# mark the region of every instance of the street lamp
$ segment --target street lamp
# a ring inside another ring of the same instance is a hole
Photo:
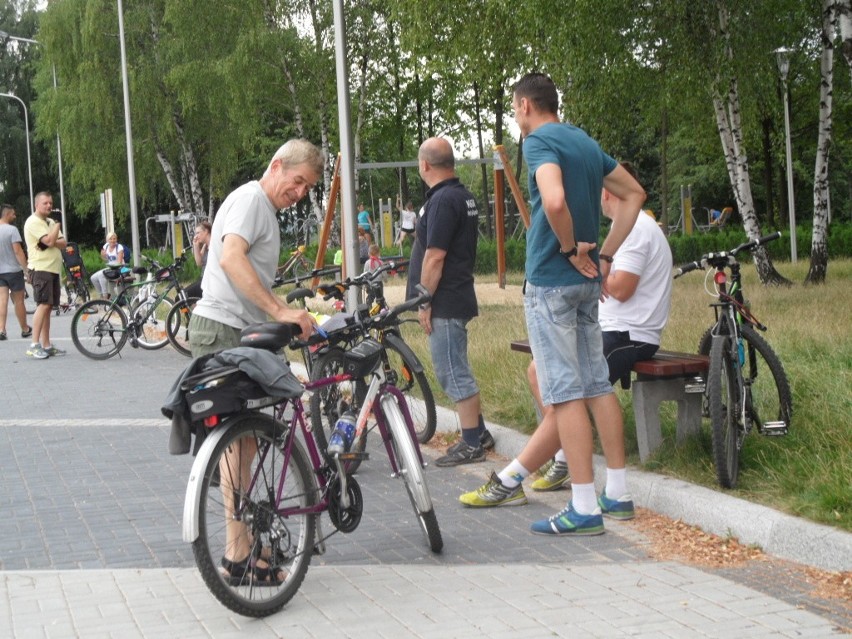
[[[121,63],[122,75],[126,138],[126,149],[128,168],[128,180],[131,227],[132,253],[135,267],[140,265],[140,248],[138,228],[138,219],[136,201],[136,191],[133,150],[129,89],[127,73],[127,67],[122,0],[117,0],[117,5],[119,25]]]
[[[784,87],[784,105],[785,123],[787,178],[789,219],[791,241],[791,259],[792,263],[797,263],[797,248],[794,194],[793,183],[792,159],[790,125],[789,104],[789,93],[787,81],[790,63],[789,56],[792,50],[782,47],[773,51]]]
[[[64,195],[64,186],[62,160],[60,136],[57,130],[56,140],[57,142],[57,156],[59,175],[60,205],[61,210],[62,228],[64,234],[67,239],[68,236],[68,227],[66,221],[66,209]],[[41,43],[33,39],[14,36],[0,30],[0,41],[4,41],[8,39],[40,45]],[[55,64],[52,64],[53,86],[55,92],[57,88],[57,79],[56,75]],[[32,201],[32,183],[30,183],[31,199]],[[35,203],[31,202],[32,206]]]
[[[10,98],[18,101],[21,105],[24,112],[26,141],[27,157],[29,184],[30,206],[30,212],[33,212],[34,203],[33,190],[32,173],[30,147],[29,136],[29,129],[27,109],[25,103],[15,95],[7,93],[0,93],[0,96]]]

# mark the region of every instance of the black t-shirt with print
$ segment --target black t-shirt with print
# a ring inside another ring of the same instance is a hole
[[[474,286],[474,271],[478,233],[478,212],[474,196],[456,177],[438,183],[428,191],[422,214],[417,224],[415,243],[412,250],[409,268],[407,298],[415,297],[414,286],[420,282],[425,249],[432,247],[445,250],[446,254],[441,278],[432,300],[432,316],[441,318],[468,319],[479,315]]]

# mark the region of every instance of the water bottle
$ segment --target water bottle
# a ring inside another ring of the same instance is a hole
[[[738,341],[738,347],[739,363],[740,367],[743,367],[745,362],[745,357],[743,341],[741,338]]]
[[[357,415],[350,411],[346,411],[339,418],[329,439],[328,452],[331,455],[349,452],[355,436]]]

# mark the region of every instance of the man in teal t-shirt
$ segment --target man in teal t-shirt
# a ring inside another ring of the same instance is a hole
[[[524,300],[527,329],[543,403],[554,407],[549,413],[555,421],[571,477],[572,497],[564,509],[552,517],[532,523],[533,533],[556,535],[590,535],[604,533],[602,514],[621,519],[633,518],[634,506],[626,487],[622,414],[609,379],[598,316],[598,302],[612,262],[612,257],[632,229],[646,195],[636,180],[581,129],[558,121],[558,91],[550,78],[541,74],[527,74],[513,86],[513,113],[524,137],[523,150],[528,167],[530,193],[532,201],[531,225],[527,233],[526,282]],[[592,413],[607,462],[607,486],[598,498],[595,491],[592,461],[593,435],[588,410]],[[599,232],[602,186],[619,198],[608,235],[599,253],[596,244]],[[518,477],[530,474],[528,469],[515,468]]]

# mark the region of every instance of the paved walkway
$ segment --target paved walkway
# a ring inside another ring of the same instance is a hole
[[[150,353],[126,348],[121,357],[97,363],[78,354],[69,338],[70,314],[53,318],[55,341],[69,355],[38,362],[24,356],[27,341],[15,338],[0,344],[0,560],[0,637],[324,637],[575,637],[836,637],[852,625],[851,603],[822,599],[781,560],[737,569],[711,570],[649,558],[647,540],[629,524],[607,521],[607,535],[592,538],[554,539],[528,534],[529,522],[561,509],[568,493],[530,494],[529,506],[480,511],[460,508],[457,494],[476,487],[501,460],[455,469],[426,468],[445,544],[442,555],[428,552],[401,485],[390,477],[382,454],[373,455],[358,474],[366,507],[360,527],[349,535],[337,534],[327,542],[328,553],[315,559],[299,592],[282,612],[263,620],[245,619],[226,610],[209,594],[194,566],[191,548],[181,540],[180,522],[184,489],[192,458],[167,455],[168,425],[158,410],[171,382],[189,361],[169,349]],[[719,507],[695,487],[638,471],[630,477],[639,502],[660,511],[690,503],[692,511]],[[831,530],[816,542],[806,538],[814,529],[797,519],[800,540],[784,553],[822,566],[825,553],[796,551],[795,546],[829,546],[838,568],[849,569],[848,537]],[[524,439],[496,426],[499,453],[512,456]],[[730,528],[747,515],[725,502]],[[784,519],[766,508],[773,529]],[[452,420],[441,413],[441,428],[452,428]]]

